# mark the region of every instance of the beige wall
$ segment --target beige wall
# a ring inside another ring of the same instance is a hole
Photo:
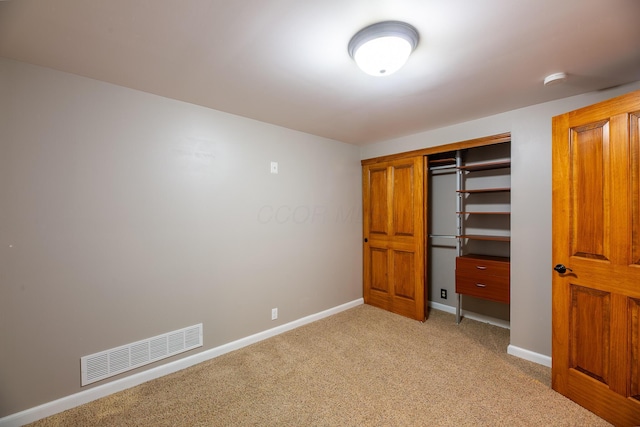
[[[93,387],[81,388],[79,357],[202,322],[205,330],[203,351],[362,297],[360,151],[358,147],[76,76],[0,59],[0,417]],[[270,161],[279,161],[279,175],[269,174]],[[273,307],[279,308],[279,320],[270,321]]]
[[[628,85],[542,104],[444,128],[387,141],[364,147],[362,154],[363,159],[422,148],[436,146],[506,132],[512,133],[511,202],[511,306],[510,311],[511,333],[511,345],[526,350],[545,356],[551,356],[551,278],[553,261],[551,255],[551,118],[556,115],[623,94],[640,88],[640,81]]]
[[[547,356],[551,350],[551,116],[640,88],[640,83],[552,102],[360,148],[231,115],[63,73],[0,59],[0,417],[80,391],[79,358],[89,354],[201,322],[205,330],[203,351],[361,297],[361,206],[360,159],[444,144],[503,132],[512,131],[512,273],[511,344]],[[269,175],[269,161],[279,161],[280,174]],[[269,320],[272,307],[279,307],[279,320]]]

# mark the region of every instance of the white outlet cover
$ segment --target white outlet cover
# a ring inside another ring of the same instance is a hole
[[[270,170],[272,174],[278,174],[278,163],[273,161],[271,163]]]

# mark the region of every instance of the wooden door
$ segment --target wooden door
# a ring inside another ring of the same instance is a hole
[[[424,249],[425,245],[424,206],[424,161],[422,156],[391,161],[363,166],[363,223],[364,233],[363,266],[363,291],[365,303],[421,321],[425,319],[425,270]]]
[[[554,389],[616,425],[640,425],[640,143],[638,130],[640,125],[640,91],[553,118],[553,262],[567,267],[566,273],[561,266],[553,274],[553,292],[552,385]]]

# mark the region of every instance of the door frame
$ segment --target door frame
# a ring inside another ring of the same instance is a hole
[[[426,148],[377,157],[361,160],[361,167],[373,165],[380,163],[421,156],[423,157],[423,210],[423,239],[422,244],[424,248],[424,287],[423,292],[424,298],[424,314],[425,320],[428,316],[428,282],[427,277],[428,255],[427,244],[429,231],[428,228],[428,194],[428,156],[447,152],[494,145],[507,142],[511,142],[511,132],[507,132],[498,134]],[[363,220],[363,231],[362,242],[366,239]],[[363,262],[363,292],[365,287],[364,280],[364,259]],[[363,243],[363,254],[365,243]]]
[[[372,158],[361,160],[361,166],[368,165],[412,157],[433,155],[447,152],[492,145],[511,141],[511,132],[504,133],[468,140],[416,150]]]

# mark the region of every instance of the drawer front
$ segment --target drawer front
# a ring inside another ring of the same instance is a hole
[[[458,293],[503,303],[510,303],[510,289],[508,277],[492,276],[487,276],[482,278],[475,275],[475,277],[461,274],[456,274],[456,292]]]
[[[493,260],[485,260],[480,258],[466,257],[456,257],[456,272],[467,276],[472,275],[476,277],[499,276],[509,278],[510,265],[509,262],[505,262]]]

